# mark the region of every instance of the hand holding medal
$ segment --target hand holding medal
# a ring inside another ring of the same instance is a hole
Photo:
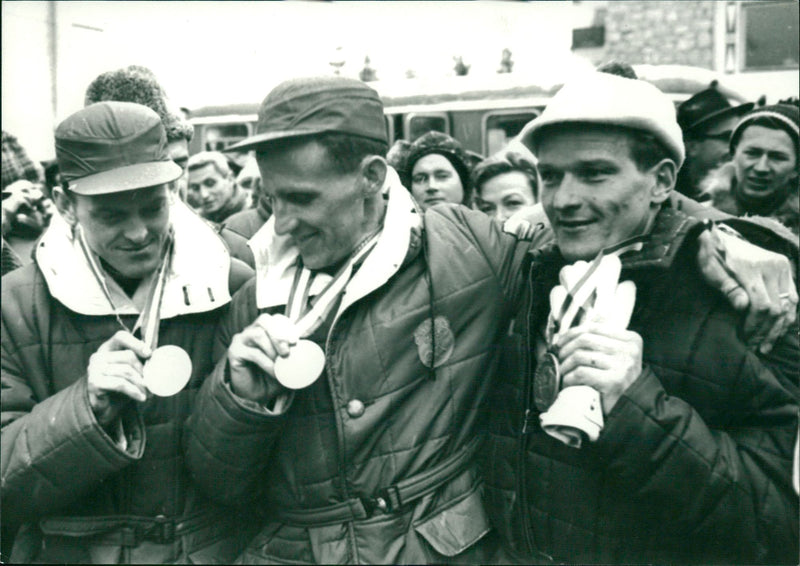
[[[269,378],[265,380],[251,371],[252,366],[256,366],[286,389],[297,390],[310,386],[323,374],[326,358],[322,347],[313,341],[302,338],[312,335],[331,315],[353,273],[353,269],[374,247],[379,236],[379,231],[367,236],[356,248],[351,256],[316,296],[310,299],[311,289],[318,274],[303,266],[300,257],[293,267],[294,275],[286,305],[285,315],[260,315],[256,321],[233,338],[228,351],[228,360],[235,392],[252,400],[263,401],[273,396],[275,392]]]
[[[83,231],[78,228],[77,234],[81,248],[93,274],[111,307],[118,322],[123,330],[102,345],[93,358],[108,351],[117,351],[131,359],[127,360],[131,370],[142,376],[144,386],[152,393],[158,396],[172,396],[184,388],[190,379],[192,371],[192,362],[188,355],[182,348],[173,345],[157,347],[161,306],[164,289],[171,264],[173,249],[173,236],[169,234],[165,243],[161,264],[150,286],[145,303],[132,331],[128,329],[121,319],[106,282],[105,277],[87,243]],[[119,391],[138,401],[144,401],[145,399],[131,391]],[[137,330],[141,330],[142,340],[136,339],[133,335]],[[90,378],[90,390],[93,385]],[[93,364],[90,360],[90,371]]]
[[[603,426],[603,414],[600,394],[592,387],[581,384],[564,387],[564,376],[575,370],[576,365],[583,362],[584,350],[579,350],[579,342],[574,340],[579,333],[572,329],[588,323],[602,324],[604,328],[624,330],[628,325],[635,300],[635,285],[629,281],[618,283],[622,265],[617,254],[600,254],[590,263],[580,261],[564,267],[560,273],[560,284],[550,292],[551,311],[547,328],[548,350],[539,362],[534,379],[534,400],[539,411],[543,430],[568,445],[579,448],[584,440],[596,441]],[[587,363],[594,364],[594,358],[590,358]],[[563,349],[566,338],[568,345]]]

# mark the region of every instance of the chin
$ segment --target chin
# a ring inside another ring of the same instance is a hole
[[[574,243],[568,242],[563,244],[559,241],[559,249],[563,257],[570,263],[582,260],[586,261],[590,261],[595,258],[602,248],[594,242],[584,244],[579,242]]]

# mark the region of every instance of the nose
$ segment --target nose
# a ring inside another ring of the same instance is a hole
[[[141,243],[147,239],[148,235],[148,228],[145,222],[138,218],[129,219],[125,224],[123,230],[124,237],[130,242]]]
[[[754,165],[754,170],[761,172],[767,172],[769,169],[768,155],[764,154],[758,159]]]
[[[562,210],[572,209],[580,207],[581,202],[579,196],[577,184],[571,175],[567,174],[563,178],[559,186],[555,189],[555,193],[553,197],[553,207],[557,210]]]
[[[495,211],[491,216],[492,219],[500,223],[505,222],[509,216],[507,212],[499,207]]]
[[[277,203],[273,201],[273,215],[275,218],[275,230],[278,235],[283,235],[290,234],[295,231],[298,225],[298,221],[295,215],[291,212],[290,207]]]

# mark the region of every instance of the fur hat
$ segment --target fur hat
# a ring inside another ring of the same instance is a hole
[[[136,103],[148,107],[157,113],[161,120],[166,132],[168,142],[184,139],[190,141],[193,134],[193,127],[180,116],[170,111],[167,104],[167,95],[157,80],[153,72],[145,67],[132,65],[125,68],[103,73],[96,78],[88,87],[85,96],[85,106],[102,101],[116,101]]]
[[[403,171],[405,175],[404,184],[410,189],[414,166],[419,159],[430,154],[439,154],[443,156],[452,164],[460,179],[464,194],[463,203],[471,203],[472,190],[470,180],[470,159],[457,140],[446,134],[432,130],[414,141],[409,150]]]

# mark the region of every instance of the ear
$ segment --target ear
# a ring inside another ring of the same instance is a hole
[[[652,170],[654,175],[655,182],[651,192],[651,202],[654,204],[661,204],[667,200],[675,185],[678,168],[673,160],[666,158],[654,166]]]
[[[363,158],[359,168],[359,176],[364,190],[365,196],[373,196],[381,192],[386,176],[388,166],[384,158],[377,155],[370,155]]]
[[[61,187],[57,186],[53,188],[52,194],[55,205],[59,212],[69,225],[73,227],[78,223],[76,212],[76,203],[73,197],[66,194]]]

